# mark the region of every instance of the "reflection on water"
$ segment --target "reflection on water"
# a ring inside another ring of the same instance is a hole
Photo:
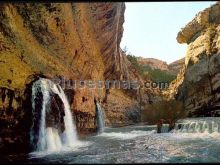
[[[118,128],[106,128],[104,132],[95,136],[86,137],[80,140],[86,145],[73,148],[69,148],[58,153],[29,154],[28,159],[25,159],[24,162],[33,163],[146,163],[153,162],[157,163],[164,162],[170,163],[177,162],[220,162],[220,156],[219,152],[220,146],[220,134],[215,131],[213,133],[205,132],[182,132],[174,131],[171,133],[164,133],[158,134],[155,132],[156,126],[148,126],[130,126]],[[212,119],[210,118],[205,121],[217,121],[219,118]],[[188,119],[187,122],[192,122],[194,120]],[[186,122],[185,120],[180,122]]]

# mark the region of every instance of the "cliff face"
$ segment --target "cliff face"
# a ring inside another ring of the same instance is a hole
[[[139,64],[142,65],[147,65],[151,67],[153,69],[158,69],[166,71],[170,70],[168,68],[168,64],[164,61],[162,61],[157,59],[151,58],[146,58],[138,57],[138,59],[137,59]]]
[[[183,66],[185,62],[185,59],[183,58],[179,60],[173,62],[169,64],[168,64],[164,61],[152,58],[148,58],[138,57],[137,60],[140,65],[145,66],[147,65],[148,66],[152,68],[153,69],[158,69],[164,71],[166,71],[172,74],[177,74]]]
[[[171,73],[178,74],[179,72],[183,67],[185,63],[185,58],[183,58],[178,60],[177,60],[173,62],[168,65],[169,71]]]
[[[183,101],[186,109],[189,113],[189,115],[198,116],[212,116],[215,111],[219,109],[220,97],[219,93],[220,91],[220,52],[219,54],[220,46],[220,2],[208,8],[196,15],[196,17],[179,32],[176,40],[180,43],[188,43],[188,48],[185,60],[185,65],[183,70],[179,74],[177,80],[173,84],[171,91],[175,98]]]
[[[121,51],[119,46],[123,32],[123,28],[125,5],[124,3],[40,3],[36,4],[32,3],[27,3],[9,4],[0,4],[0,66],[1,70],[0,75],[0,107],[1,145],[6,144],[12,144],[17,141],[21,142],[28,138],[28,132],[31,122],[31,83],[41,77],[45,77],[51,79],[58,77],[67,80],[92,80],[125,79],[136,78],[139,76],[128,71],[128,61]],[[121,120],[122,124],[128,122],[126,108],[133,112],[133,106],[137,105],[137,101],[124,92],[115,90],[114,94],[116,99],[111,99],[111,90],[101,89],[90,89],[87,87],[82,89],[64,89],[67,95],[73,112],[77,127],[80,132],[90,132],[96,130],[96,113],[94,101],[96,99],[103,101],[103,105],[108,110],[107,115],[110,119],[106,119],[108,124],[111,125],[113,116],[117,120]],[[120,107],[114,106],[120,103],[123,98],[131,104],[122,104]],[[114,115],[116,108],[122,115]]]

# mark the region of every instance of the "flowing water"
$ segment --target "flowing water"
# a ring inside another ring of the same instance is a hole
[[[215,118],[205,117],[207,118],[203,118],[187,119],[179,120],[177,124],[176,122],[175,129],[171,132],[181,133],[179,132],[183,133],[185,132],[186,133],[219,133],[219,125],[220,123],[219,118]]]
[[[73,122],[71,110],[70,111],[70,106],[68,102],[67,98],[62,89],[59,85],[53,85],[52,91],[57,94],[58,94],[64,104],[64,108],[65,114],[64,118],[65,130],[63,134],[62,134],[64,141],[64,143],[65,145],[74,146],[74,144],[77,140],[77,134],[75,124]]]
[[[87,144],[87,145],[67,150],[63,150],[59,152],[49,153],[29,154],[27,157],[20,161],[27,163],[101,163],[166,163],[178,163],[191,162],[195,163],[206,162],[220,162],[220,135],[219,130],[220,118],[197,118],[192,119],[186,119],[178,122],[176,126],[181,125],[171,132],[165,132],[167,128],[163,129],[165,133],[156,133],[156,125],[137,125],[118,128],[105,128],[104,132],[98,134],[93,136],[88,136],[80,139],[82,143]]]
[[[99,132],[103,132],[105,128],[105,121],[103,112],[101,107],[99,103],[97,101],[96,105],[97,111],[98,122],[98,126]]]
[[[12,162],[33,163],[89,163],[147,163],[183,163],[220,162],[220,118],[216,117],[202,118],[193,118],[180,120],[175,124],[175,129],[170,132],[168,132],[169,125],[164,124],[161,131],[163,133],[156,133],[156,125],[136,125],[117,128],[113,128],[105,127],[104,116],[101,106],[97,103],[97,116],[99,131],[96,135],[83,137],[78,139],[75,125],[72,116],[69,103],[61,87],[46,79],[40,79],[33,84],[32,91],[32,100],[33,114],[34,116],[30,142],[35,146],[35,151],[26,155],[16,155],[7,159]],[[61,131],[58,126],[47,125],[48,121],[47,115],[51,113],[51,102],[53,94],[56,94],[60,99],[63,105],[63,109],[65,114],[63,117],[65,130]]]
[[[37,114],[40,113],[39,118],[40,119],[35,119],[33,125],[31,133],[31,142],[37,152],[44,151],[48,152],[49,151],[58,151],[62,149],[64,147],[73,147],[80,143],[78,139],[77,138],[77,134],[75,125],[72,118],[72,114],[70,108],[70,106],[64,92],[60,86],[55,84],[51,81],[50,80],[41,78],[33,84],[32,89],[32,102],[33,114]],[[62,101],[62,102],[64,106],[64,124],[65,128],[64,132],[61,133],[57,128],[53,127],[46,127],[46,112],[49,111],[48,107],[50,103],[51,99],[51,93],[56,94],[57,94]],[[39,101],[36,100],[39,99],[41,93],[42,96],[42,101],[41,112],[39,112],[38,113],[39,109],[36,109],[36,105]],[[34,142],[34,138],[38,140],[35,144]],[[37,128],[37,131],[34,131],[34,128]],[[35,126],[39,123],[39,127]]]

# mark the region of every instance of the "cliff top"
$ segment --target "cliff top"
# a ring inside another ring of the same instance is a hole
[[[181,30],[178,34],[176,40],[177,38],[178,43],[186,43],[188,44],[196,38],[197,38],[198,34],[211,25],[219,24],[220,22],[220,2],[217,2],[217,3],[206,9],[198,13],[192,21],[190,22],[183,28]]]

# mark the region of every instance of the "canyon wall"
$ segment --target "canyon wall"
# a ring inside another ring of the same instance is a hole
[[[138,57],[137,60],[140,65],[147,65],[151,67],[153,69],[158,69],[166,71],[170,70],[168,68],[168,64],[164,61],[152,58],[148,58]]]
[[[129,71],[130,63],[123,54],[119,46],[123,32],[123,28],[125,3],[23,3],[11,4],[3,2],[0,6],[0,66],[1,70],[0,75],[0,126],[1,131],[0,141],[1,147],[5,146],[9,149],[17,144],[23,145],[23,142],[27,142],[29,137],[29,130],[32,122],[31,101],[31,87],[32,83],[41,77],[52,79],[58,78],[64,80],[116,80],[129,79],[140,80],[139,75],[133,70]],[[77,128],[80,133],[93,132],[96,130],[96,109],[94,100],[100,100],[106,112],[106,121],[107,125],[122,124],[136,122],[138,114],[138,90],[133,90],[133,95],[126,91],[115,89],[108,90],[105,87],[100,89],[92,89],[87,87],[73,89],[71,85],[70,88],[64,88],[70,102]]]
[[[182,58],[173,62],[168,65],[169,71],[169,72],[174,74],[178,74],[180,71],[184,66],[185,62],[185,58]]]
[[[173,62],[169,64],[168,64],[164,61],[158,59],[150,58],[137,57],[137,59],[138,63],[142,66],[148,66],[153,69],[158,69],[162,71],[166,71],[172,74],[178,75],[177,74],[183,66],[185,63],[185,58],[180,59]]]
[[[169,92],[172,94],[169,96],[184,102],[185,108],[189,116],[218,116],[217,111],[220,107],[220,41],[220,4],[219,2],[214,5],[197,14],[195,18],[183,28],[181,30],[178,34],[177,39],[178,43],[187,43],[188,47],[185,59],[185,63],[184,67],[180,72],[176,80],[172,84]]]

